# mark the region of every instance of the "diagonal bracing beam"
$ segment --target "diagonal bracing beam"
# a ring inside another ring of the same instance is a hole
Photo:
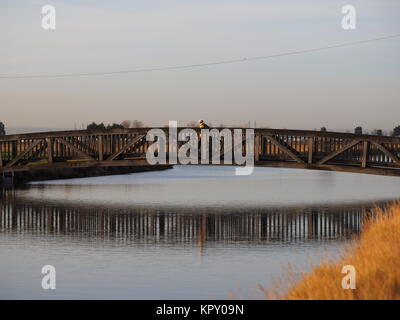
[[[356,145],[362,141],[360,140],[354,140],[352,141],[341,148],[327,155],[319,161],[317,163],[318,165],[323,164],[329,160],[335,157],[340,154]]]
[[[78,154],[84,157],[85,158],[92,160],[95,160],[91,156],[84,152],[83,152],[70,143],[61,138],[55,138],[56,141],[64,145]]]
[[[400,159],[394,154],[386,148],[381,144],[376,142],[371,142],[375,147],[381,151],[387,156],[391,159],[397,164],[400,165]]]
[[[72,137],[74,145],[78,146],[79,147],[84,150],[86,149],[88,152],[93,153],[93,154],[97,152],[97,149],[95,152],[91,146],[84,142],[78,139],[78,137]]]
[[[8,163],[6,163],[8,164],[4,167],[9,168],[11,167],[20,160],[27,154],[35,147],[40,144],[43,143],[44,140],[40,139],[42,140],[37,140],[32,143],[29,147],[17,156]]]
[[[138,142],[146,136],[144,135],[139,135],[130,142],[128,143],[124,146],[118,151],[113,154],[109,157],[108,156],[107,161],[109,161],[113,160],[121,154],[133,146]]]
[[[276,139],[271,136],[268,135],[264,136],[268,139],[275,145],[283,152],[296,161],[296,162],[304,164],[306,162],[298,156],[291,150]]]

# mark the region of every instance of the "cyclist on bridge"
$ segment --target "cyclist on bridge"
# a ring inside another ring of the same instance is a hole
[[[209,129],[209,127],[203,120],[199,120],[199,128],[202,129]]]

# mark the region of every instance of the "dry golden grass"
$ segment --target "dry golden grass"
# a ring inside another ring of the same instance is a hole
[[[400,299],[400,202],[388,207],[383,213],[379,208],[374,210],[371,217],[356,244],[347,248],[341,260],[336,262],[327,262],[313,268],[309,274],[304,274],[301,280],[288,289],[285,299],[294,300],[318,299],[322,300],[353,299],[361,300]],[[342,279],[346,275],[341,273],[344,265],[353,265],[356,270],[356,289],[342,289]]]

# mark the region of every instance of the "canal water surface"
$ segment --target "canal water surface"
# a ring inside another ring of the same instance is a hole
[[[295,273],[309,269],[311,263],[339,257],[344,246],[362,230],[364,218],[371,207],[388,203],[400,197],[400,178],[356,174],[286,169],[257,168],[251,176],[235,176],[234,167],[198,166],[181,166],[166,171],[35,183],[21,189],[1,191],[0,232],[0,298],[17,299],[109,298],[128,299],[225,299],[233,295],[243,298],[263,298],[256,284],[271,286],[277,280],[286,278],[289,265]],[[44,265],[53,265],[56,269],[56,290],[43,290],[41,269]]]

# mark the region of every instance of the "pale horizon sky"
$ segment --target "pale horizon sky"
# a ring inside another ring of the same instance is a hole
[[[400,37],[356,46],[248,62],[188,69],[100,76],[40,79],[0,79],[0,120],[8,127],[71,128],[94,121],[108,123],[139,119],[149,125],[160,126],[174,119],[181,125],[201,119],[214,124],[242,124],[257,121],[257,125],[279,128],[318,129],[323,126],[340,130],[351,129],[359,125],[367,129],[381,128],[387,131],[400,124]],[[165,0],[138,1],[118,0],[46,0],[2,0],[0,4],[0,76],[103,72],[201,63],[275,54],[370,39],[400,33],[400,2],[395,0],[367,0],[349,1],[327,0],[286,0],[225,0],[221,1]],[[47,4],[55,5],[57,16],[57,30],[47,32],[41,28],[42,6]],[[357,13],[357,30],[343,30],[341,26],[341,7],[349,4],[355,6]]]

